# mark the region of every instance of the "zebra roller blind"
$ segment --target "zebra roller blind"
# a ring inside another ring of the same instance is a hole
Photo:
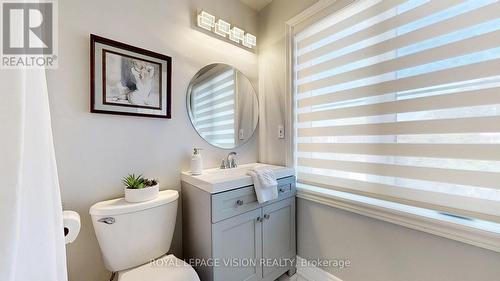
[[[192,103],[193,105],[193,122],[202,137],[218,147],[227,148],[233,148],[235,145],[235,70],[231,68],[221,73],[215,73],[203,81],[193,87]]]
[[[340,10],[317,21],[294,35],[295,159],[299,184],[319,186],[446,212],[500,222],[500,2],[488,0],[459,1],[455,0],[424,0],[398,1],[367,0],[354,2]]]

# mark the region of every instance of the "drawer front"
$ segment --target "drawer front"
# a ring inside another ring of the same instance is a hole
[[[275,201],[290,197],[295,196],[296,192],[295,185],[295,177],[291,176],[293,177],[289,177],[278,180],[278,199]],[[267,203],[272,203],[273,201],[269,202]]]
[[[278,180],[278,199],[261,204],[258,203],[253,185],[212,195],[212,221],[213,223],[238,215],[264,206],[275,201],[293,196],[295,195],[295,181],[294,177],[288,177]]]

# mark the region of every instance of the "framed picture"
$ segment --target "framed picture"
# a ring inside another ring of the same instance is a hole
[[[171,118],[171,57],[115,41],[91,34],[90,39],[91,43],[91,71],[90,75],[91,85],[90,97],[91,101],[91,112],[113,114],[166,118]]]

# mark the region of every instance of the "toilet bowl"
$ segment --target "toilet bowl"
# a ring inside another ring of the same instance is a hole
[[[149,201],[137,203],[130,203],[121,198],[96,203],[90,209],[90,213],[95,232],[102,254],[105,266],[109,271],[118,273],[118,281],[140,281],[144,280],[153,281],[200,281],[192,267],[172,255],[166,255],[170,248],[175,225],[179,193],[174,190],[166,190],[161,192],[157,198]]]
[[[196,273],[192,267],[183,261],[177,258],[173,255],[168,255],[149,263],[132,269],[122,271],[118,273],[118,281],[137,281],[141,280],[156,281],[200,281]]]

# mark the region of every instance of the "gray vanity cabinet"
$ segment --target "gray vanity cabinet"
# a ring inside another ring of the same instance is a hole
[[[260,263],[250,263],[249,260],[259,260],[262,256],[262,223],[258,219],[261,215],[261,210],[257,209],[222,221],[213,225],[213,257],[220,262],[219,266],[214,267],[214,280],[237,280],[254,281],[261,280],[262,270]]]
[[[289,198],[264,207],[262,209],[264,220],[262,227],[262,239],[263,259],[268,262],[263,264],[263,275],[264,279],[275,278],[282,275],[281,267],[276,265],[274,261],[280,261],[283,263],[291,263],[291,259],[295,259],[295,202],[295,198]]]
[[[278,180],[279,198],[263,204],[258,204],[253,185],[242,187],[218,193],[212,194],[182,181],[183,229],[183,240],[184,258],[192,261],[203,260],[212,262],[211,264],[193,265],[202,281],[273,281],[285,272],[294,273],[295,269],[291,262],[295,257],[296,253],[295,238],[295,177],[287,177]]]

